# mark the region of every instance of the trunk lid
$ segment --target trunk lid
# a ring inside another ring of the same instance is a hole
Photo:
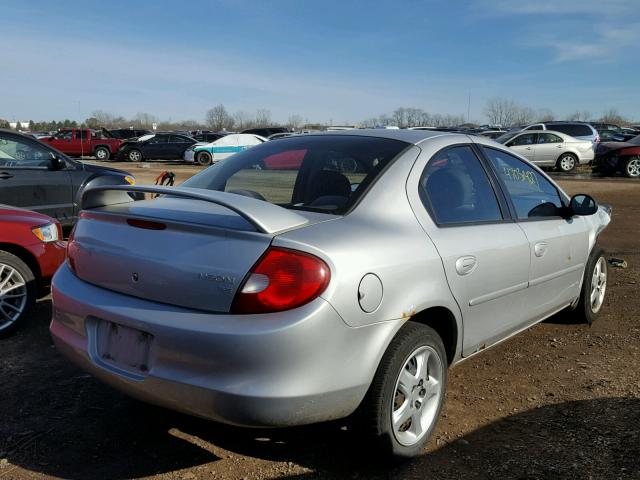
[[[266,204],[272,215],[282,209],[280,220],[290,219],[281,224],[293,228],[335,218],[331,215],[300,216],[283,208],[232,194],[212,192],[212,198],[222,195],[224,201],[244,204],[240,213],[210,201],[166,196],[152,200],[116,202],[83,210],[77,223],[69,249],[70,262],[76,275],[85,281],[107,289],[153,301],[214,312],[228,312],[236,292],[248,272],[266,250],[277,232],[260,230],[253,221],[257,211]],[[84,194],[84,207],[91,195]],[[263,205],[254,205],[250,202],[258,202]],[[135,187],[138,191],[147,187]],[[173,193],[180,189],[169,189]],[[245,201],[250,200],[248,208]]]

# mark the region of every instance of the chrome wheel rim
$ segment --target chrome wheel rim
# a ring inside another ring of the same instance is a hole
[[[96,151],[96,156],[98,159],[102,159],[106,158],[106,154],[105,150],[101,149],[100,149]]]
[[[564,171],[569,171],[573,169],[575,165],[575,159],[571,156],[563,156],[560,162],[561,169]]]
[[[406,360],[399,374],[395,384],[394,397],[391,407],[391,420],[394,436],[399,443],[405,446],[410,446],[416,444],[424,437],[435,422],[442,394],[443,364],[437,352],[432,347],[424,346],[415,350]]]
[[[8,265],[0,263],[0,331],[7,328],[18,320],[24,311],[27,303],[27,291],[26,282],[21,274],[14,268]]]
[[[136,162],[140,160],[141,159],[141,155],[140,152],[136,151],[131,151],[130,153],[129,151],[129,156],[130,160]]]
[[[604,299],[607,282],[607,267],[604,257],[600,257],[597,262],[594,268],[591,281],[590,302],[591,309],[593,313],[597,313],[601,309]]]
[[[633,158],[628,162],[627,167],[627,171],[628,175],[632,177],[636,177],[640,176],[640,158]]]

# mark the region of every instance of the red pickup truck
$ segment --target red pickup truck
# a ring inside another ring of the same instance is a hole
[[[99,160],[105,161],[114,156],[123,143],[123,140],[115,138],[107,131],[103,130],[79,129],[63,129],[50,137],[40,138],[41,141],[70,156],[93,156]]]

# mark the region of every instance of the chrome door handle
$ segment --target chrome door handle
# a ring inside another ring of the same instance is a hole
[[[455,264],[456,272],[460,275],[466,275],[472,273],[475,269],[477,265],[477,260],[475,256],[467,255],[469,256],[464,256],[457,259]]]
[[[539,242],[534,245],[534,252],[536,257],[540,257],[544,256],[547,251],[548,245],[546,242]]]

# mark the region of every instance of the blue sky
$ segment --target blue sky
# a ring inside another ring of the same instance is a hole
[[[580,110],[598,116],[611,107],[628,117],[640,120],[640,21],[638,0],[573,0],[397,1],[391,2],[335,0],[211,1],[73,1],[4,1],[0,18],[0,92],[0,118],[12,120],[83,119],[96,109],[131,118],[138,112],[147,112],[166,120],[203,119],[207,109],[222,102],[230,112],[269,109],[274,120],[285,121],[292,113],[314,122],[353,123],[402,107],[420,107],[432,113],[466,114],[469,94],[471,98],[471,119],[482,121],[486,99],[500,95],[536,109],[551,109],[558,117]]]

